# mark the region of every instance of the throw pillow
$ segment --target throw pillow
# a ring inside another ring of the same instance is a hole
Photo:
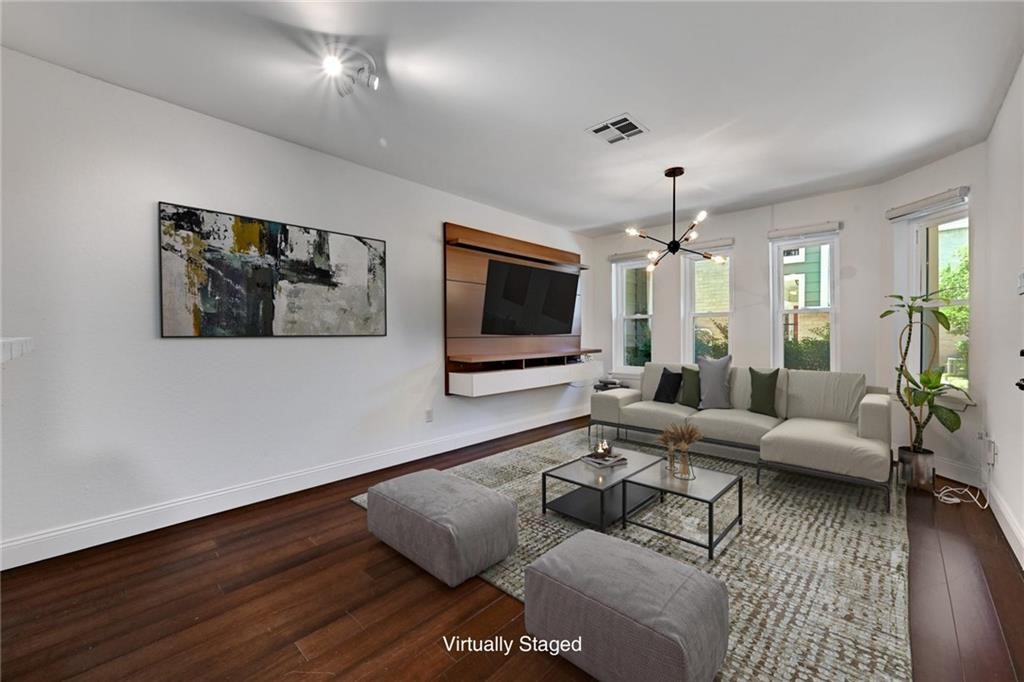
[[[732,407],[731,403],[729,385],[731,358],[731,354],[719,359],[711,359],[704,357],[699,357],[697,361],[700,377],[700,400],[699,409],[728,409]]]
[[[654,401],[665,403],[674,403],[678,395],[680,386],[682,381],[682,374],[672,372],[666,368],[664,368],[659,383],[654,396]]]
[[[779,374],[779,369],[768,372],[760,372],[750,367],[751,391],[751,398],[749,411],[773,417],[778,417],[775,407],[776,388]]]
[[[700,375],[698,370],[687,367],[682,367],[682,387],[681,396],[679,401],[682,405],[690,407],[695,409],[699,407],[701,398],[700,389]]]

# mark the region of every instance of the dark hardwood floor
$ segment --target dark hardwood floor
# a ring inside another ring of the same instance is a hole
[[[478,578],[449,589],[369,535],[364,512],[348,500],[374,483],[421,467],[445,468],[583,426],[586,420],[568,421],[197,520],[5,572],[0,577],[2,627],[0,675],[4,680],[234,679],[261,680],[342,678],[484,680],[589,679],[563,659],[541,654],[449,654],[441,645],[441,636],[517,637],[524,633],[522,604]],[[938,504],[926,496],[909,496],[911,546],[911,630],[916,680],[1012,680],[1024,661],[1024,579],[990,512]]]

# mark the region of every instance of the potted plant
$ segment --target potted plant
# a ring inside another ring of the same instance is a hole
[[[897,313],[905,313],[907,321],[899,334],[900,362],[896,369],[896,397],[909,418],[913,437],[910,446],[899,447],[901,465],[905,477],[916,487],[930,488],[934,453],[923,445],[925,429],[934,417],[950,433],[957,431],[961,425],[961,417],[955,409],[936,403],[938,399],[954,391],[962,394],[973,405],[971,397],[965,390],[943,381],[943,372],[941,368],[924,370],[916,377],[908,370],[907,361],[911,348],[914,326],[919,325],[935,336],[934,328],[924,324],[924,317],[929,314],[942,329],[950,330],[950,320],[936,305],[950,302],[935,292],[907,297],[896,294],[886,296],[894,301],[879,317],[884,318]]]

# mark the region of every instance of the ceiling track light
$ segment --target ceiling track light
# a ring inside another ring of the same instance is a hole
[[[682,244],[696,240],[698,233],[695,228],[707,218],[708,214],[706,210],[701,210],[693,219],[690,225],[681,235],[677,235],[676,214],[676,179],[684,174],[684,167],[673,167],[665,170],[664,176],[672,178],[673,188],[672,219],[672,238],[667,242],[648,235],[635,226],[627,227],[625,231],[628,236],[641,238],[650,240],[662,245],[662,249],[648,252],[647,257],[650,262],[645,269],[649,272],[653,272],[663,259],[670,254],[676,254],[682,251],[721,264],[727,262],[724,257],[705,251],[698,251],[684,247]]]
[[[357,85],[365,87],[373,91],[378,91],[381,83],[375,59],[367,52],[359,48],[343,43],[332,43],[326,46],[326,51],[321,64],[324,74],[332,81],[339,96],[346,97],[354,92]]]

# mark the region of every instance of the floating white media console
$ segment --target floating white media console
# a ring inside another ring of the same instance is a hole
[[[581,381],[591,382],[604,371],[603,363],[597,359],[569,364],[532,367],[524,369],[515,369],[471,372],[449,372],[448,376],[449,392],[454,395],[476,397],[563,384]]]

